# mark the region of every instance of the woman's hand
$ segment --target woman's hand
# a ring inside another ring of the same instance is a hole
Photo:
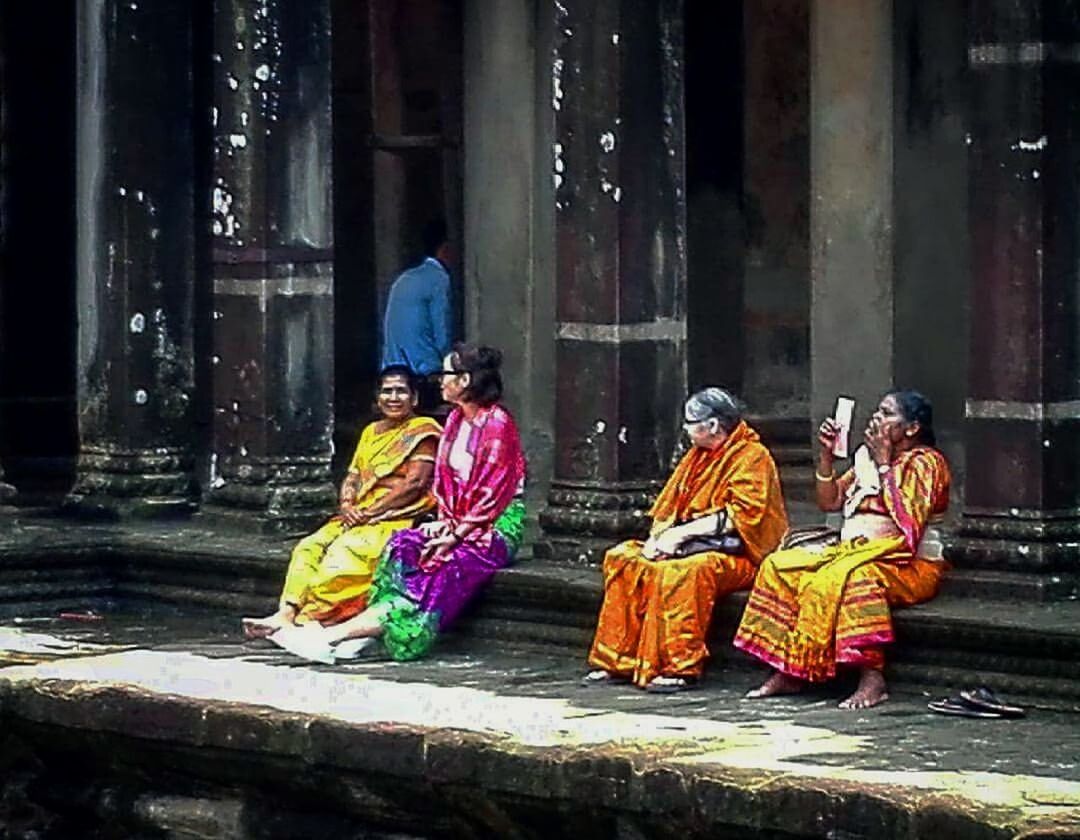
[[[684,540],[675,528],[669,528],[663,532],[657,537],[655,542],[657,551],[660,555],[673,556],[678,550]]]
[[[892,442],[883,428],[872,418],[864,435],[864,440],[874,462],[879,466],[891,464],[892,459]]]
[[[372,515],[365,509],[356,507],[348,503],[340,505],[340,514],[345,527],[350,528],[365,524],[370,521]]]
[[[821,457],[827,457],[830,464],[834,460],[835,456],[833,451],[841,429],[832,417],[826,417],[822,422],[818,430],[818,440],[821,447]]]
[[[652,560],[664,555],[673,555],[683,541],[673,528],[668,528],[657,534],[651,534],[647,539],[641,549],[642,556],[646,559]]]
[[[446,534],[450,532],[450,524],[444,520],[438,519],[433,521],[422,523],[417,527],[427,541]]]
[[[429,539],[423,547],[419,561],[419,567],[426,572],[431,572],[445,564],[450,557],[454,548],[460,543],[455,534],[449,530],[445,533]]]

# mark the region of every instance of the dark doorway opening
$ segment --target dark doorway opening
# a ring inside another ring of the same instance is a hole
[[[76,410],[75,135],[75,3],[0,3],[0,55],[2,59],[2,172],[0,288],[0,452],[8,481],[18,488],[17,504],[54,503],[71,488],[78,448]]]
[[[334,70],[335,362],[336,466],[348,459],[361,424],[369,419],[372,393],[379,363],[381,317],[389,286],[400,271],[422,260],[422,227],[433,218],[445,218],[451,238],[462,252],[462,219],[463,9],[461,0],[334,0]],[[457,335],[462,334],[461,271],[454,272]]]
[[[688,268],[688,381],[692,391],[707,385],[721,385],[741,392],[743,368],[742,303],[745,236],[743,213],[744,103],[744,48],[742,3],[710,0],[687,0],[685,26],[685,72]]]

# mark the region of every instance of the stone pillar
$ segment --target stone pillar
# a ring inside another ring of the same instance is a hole
[[[551,244],[539,244],[538,228],[545,227],[552,243],[553,189],[544,151],[551,148],[551,138],[538,136],[550,119],[550,78],[539,93],[536,77],[536,4],[530,0],[470,0],[465,7],[465,74],[469,82],[464,111],[465,182],[470,186],[465,195],[465,272],[467,336],[500,348],[504,355],[503,372],[507,404],[516,416],[529,460],[529,504],[543,503],[552,471],[554,363],[554,271],[543,263]],[[546,160],[538,174],[537,157]]]
[[[669,469],[685,387],[685,240],[682,69],[682,3],[678,0],[619,0],[600,4],[579,0],[565,0],[552,6],[555,16],[551,93],[556,135],[551,161],[556,201],[557,277],[556,298],[556,439],[554,478],[547,508],[540,514],[544,534],[535,547],[538,556],[596,561],[603,547],[645,526],[644,511]]]
[[[4,54],[2,45],[6,44],[6,17],[0,13],[0,41],[0,323],[3,323],[3,305],[4,271],[6,262],[5,255],[8,212],[6,184],[7,170],[7,139],[6,104]],[[6,482],[2,462],[0,462],[0,511],[15,495],[15,488]],[[4,344],[4,336],[0,333],[0,359],[6,351]],[[0,443],[3,443],[3,416],[0,412]],[[0,444],[0,452],[5,447]]]
[[[213,419],[209,493],[205,505],[207,517],[267,531],[300,530],[325,515],[334,503],[330,466],[333,419],[333,310],[331,75],[330,0],[280,3],[257,0],[216,0],[214,7],[213,151],[212,220],[213,245],[212,338]]]
[[[970,132],[969,137],[972,283],[970,363],[965,418],[966,474],[961,542],[952,554],[959,563],[1027,573],[1028,591],[1017,585],[1017,596],[1077,597],[1080,551],[1080,378],[1080,303],[1076,294],[1080,279],[1080,194],[1076,174],[1080,161],[1080,106],[1074,93],[1080,83],[1080,25],[1073,2],[1051,0],[1022,6],[1003,0],[973,0],[969,5]]]
[[[838,393],[853,396],[857,402],[856,428],[861,428],[882,393],[892,385],[893,361],[893,52],[892,3],[879,0],[812,0],[810,19],[811,338],[811,425],[832,411]]]
[[[190,511],[192,490],[192,443],[194,240],[194,187],[192,45],[191,4],[183,0],[166,0],[153,4],[89,0],[78,5],[78,168],[77,172],[78,260],[78,399],[80,446],[77,481],[68,501],[73,508],[115,514],[155,515]]]

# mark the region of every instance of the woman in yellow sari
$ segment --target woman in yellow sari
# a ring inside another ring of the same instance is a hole
[[[833,448],[839,429],[830,418],[819,427],[820,450],[816,489],[818,505],[825,511],[843,510],[844,522],[838,542],[827,546],[789,548],[770,555],[761,566],[734,641],[736,646],[772,666],[776,672],[748,697],[761,697],[798,692],[808,682],[822,682],[835,676],[838,664],[860,668],[858,689],[839,706],[846,709],[866,709],[887,700],[883,646],[894,640],[889,606],[913,605],[934,597],[946,567],[936,531],[928,527],[945,512],[948,504],[950,476],[944,456],[934,447],[931,404],[916,391],[896,391],[883,397],[868,426],[864,445],[855,452],[853,467],[838,479],[833,472]]]
[[[364,428],[339,493],[339,513],[294,547],[277,611],[265,618],[243,618],[243,629],[248,638],[268,637],[283,627],[315,621],[330,625],[349,618],[364,610],[375,565],[391,536],[397,531],[412,527],[417,518],[436,507],[430,489],[441,426],[430,418],[416,416],[417,392],[410,369],[395,365],[382,371],[375,399],[382,418]]]

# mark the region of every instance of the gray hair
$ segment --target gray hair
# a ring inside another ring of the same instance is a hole
[[[716,418],[724,431],[730,433],[742,419],[742,405],[731,393],[724,389],[716,387],[709,387],[692,394],[685,402],[684,411],[687,421],[700,422]]]

